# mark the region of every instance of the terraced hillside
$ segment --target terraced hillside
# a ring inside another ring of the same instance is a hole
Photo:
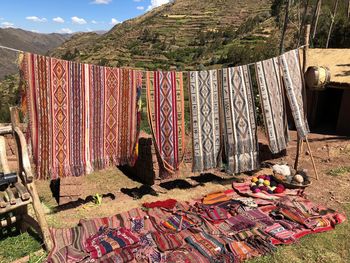
[[[211,61],[215,47],[222,50],[222,45],[227,45],[232,40],[236,38],[235,34],[242,25],[249,26],[262,22],[270,18],[270,12],[271,0],[205,0],[177,0],[172,3],[159,7],[144,15],[127,21],[114,27],[111,31],[101,36],[94,34],[84,34],[75,36],[54,51],[51,55],[63,58],[105,65],[119,66],[123,65],[147,68],[166,68],[172,65],[178,68],[190,68],[196,65],[205,64],[216,64]]]

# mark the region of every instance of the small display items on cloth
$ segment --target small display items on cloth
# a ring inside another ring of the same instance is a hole
[[[252,87],[251,75],[248,66],[239,66],[241,67],[228,68],[222,70],[222,94],[224,126],[223,130],[224,138],[224,150],[227,161],[226,171],[232,173],[238,173],[256,170],[259,166],[258,153],[258,148],[257,129],[255,111],[255,105]]]
[[[286,149],[289,139],[286,110],[283,93],[283,86],[278,58],[274,58],[255,63],[255,65],[259,93],[260,95],[260,99],[265,126],[267,137],[269,141],[269,145],[272,153],[276,154]]]
[[[191,113],[193,149],[193,158],[192,162],[194,172],[201,172],[209,169],[216,168],[221,165],[221,135],[220,126],[219,103],[219,87],[218,70],[210,70],[208,71],[193,71],[189,73],[190,85]]]
[[[136,147],[138,139],[140,123],[140,114],[138,106],[142,84],[142,72],[135,70],[106,67],[78,63],[27,53],[25,53],[20,66],[22,82],[24,86],[28,113],[30,135],[34,162],[36,166],[36,175],[38,179],[54,179],[70,176],[78,176],[91,172],[95,169],[101,169],[111,165],[134,165],[136,158]]]
[[[305,114],[305,107],[303,99],[304,85],[304,79],[300,63],[300,59],[299,48],[291,51],[287,52],[280,56],[280,62],[282,70],[282,74],[287,97],[289,102],[293,117],[294,121],[298,134],[302,139],[306,137],[310,132],[307,120]]]
[[[146,72],[147,104],[149,119],[156,147],[163,163],[165,169],[173,173],[173,172],[177,171],[183,159],[185,148],[185,132],[184,109],[183,73],[179,72],[162,72],[159,71],[155,72]]]

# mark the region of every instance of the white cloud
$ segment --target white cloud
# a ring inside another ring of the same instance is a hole
[[[1,25],[1,27],[5,28],[9,28],[14,27],[14,24],[9,22],[2,22]]]
[[[71,29],[67,28],[63,28],[59,30],[58,33],[68,34],[72,34],[73,32]]]
[[[47,19],[46,18],[42,18],[35,16],[27,16],[26,19],[31,21],[34,22],[47,22]]]
[[[91,23],[93,24],[97,24],[99,23],[95,20],[92,20]]]
[[[151,0],[151,5],[149,5],[147,11],[148,9],[148,11],[160,6],[168,3],[172,1],[168,0]]]
[[[106,5],[110,3],[111,2],[113,1],[111,0],[95,0],[91,3],[94,4],[106,4]]]
[[[136,9],[139,10],[144,10],[145,9],[144,6],[137,6]]]
[[[4,18],[2,17],[0,17],[0,21],[4,20]]]
[[[31,30],[31,32],[36,33],[41,33],[37,30]]]
[[[115,25],[120,23],[120,21],[116,20],[118,19],[112,18],[109,24],[111,25]]]
[[[82,18],[80,18],[76,16],[72,17],[71,16],[72,23],[75,24],[84,25],[82,24],[87,24],[86,20]]]
[[[54,22],[59,23],[64,23],[65,22],[63,18],[59,17],[56,17],[52,19]]]

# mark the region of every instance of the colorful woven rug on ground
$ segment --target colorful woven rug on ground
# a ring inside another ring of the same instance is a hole
[[[183,74],[174,72],[146,72],[147,86],[147,104],[149,119],[156,147],[166,169],[172,173],[178,170],[183,158],[185,145],[185,138],[184,103],[183,80]]]
[[[239,67],[223,69],[222,89],[223,111],[224,122],[223,126],[224,132],[224,149],[227,160],[226,171],[232,173],[238,173],[250,171],[257,169],[259,167],[258,152],[257,129],[256,125],[255,108],[251,78],[248,66],[241,66]]]
[[[285,86],[286,93],[292,112],[293,117],[298,134],[301,138],[305,138],[305,137],[309,132],[309,128],[305,114],[303,96],[304,85],[303,76],[300,63],[300,57],[299,50],[298,49],[287,52],[280,57],[280,61],[282,70],[282,74]]]
[[[167,200],[147,209],[138,208],[110,217],[87,220],[81,220],[77,227],[65,229],[50,229],[54,246],[47,260],[52,263],[73,262],[155,262],[159,263],[172,262],[194,263],[201,262],[236,262],[275,252],[277,245],[293,244],[305,235],[332,230],[338,224],[344,222],[346,216],[331,209],[315,204],[299,195],[291,195],[287,192],[277,200],[261,200],[257,198],[250,199],[244,198],[235,193],[230,193],[231,200],[221,200],[206,207],[215,210],[219,207],[226,210],[227,215],[224,219],[209,221],[200,213],[196,214],[196,208],[206,206],[201,201],[177,202],[171,209],[161,204],[168,204]],[[178,222],[180,226],[175,231],[161,225],[173,216],[192,218],[197,223],[182,227],[182,220]],[[138,228],[134,228],[137,221]]]
[[[191,110],[192,119],[191,120],[192,125],[193,145],[193,172],[199,172],[218,167],[221,162],[220,154],[221,150],[219,103],[218,70],[209,70],[211,71],[189,72],[190,82]]]
[[[269,145],[272,153],[276,154],[286,149],[289,139],[285,105],[284,102],[284,97],[282,91],[282,82],[278,58],[272,58],[255,64],[260,98],[267,136],[269,141]]]
[[[137,105],[139,100],[142,83],[142,72],[132,70],[97,66],[66,61],[33,54],[26,53],[21,63],[21,74],[25,89],[33,156],[37,171],[36,175],[40,179],[55,179],[68,176],[77,176],[111,165],[117,165],[132,164],[135,160],[135,151],[139,130],[140,116]]]

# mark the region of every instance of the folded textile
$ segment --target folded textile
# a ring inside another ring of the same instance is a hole
[[[173,199],[168,199],[163,201],[159,201],[148,203],[143,203],[143,207],[148,208],[153,208],[157,207],[160,208],[173,209],[175,206],[177,202],[177,200]]]
[[[224,150],[227,161],[226,172],[239,173],[255,170],[259,167],[258,150],[257,129],[255,111],[255,105],[250,74],[248,66],[241,66],[239,67],[223,69],[222,72],[222,94],[223,114],[224,122],[223,126],[224,140]]]
[[[256,198],[256,200],[260,202],[259,198],[260,199],[271,200],[277,200],[282,197],[289,196],[287,195],[296,196],[301,191],[297,189],[285,189],[284,193],[276,194],[270,194],[262,192],[257,193],[253,193],[251,189],[251,183],[249,179],[248,181],[247,181],[243,183],[233,183],[232,185],[235,190],[240,194],[246,196],[250,196]]]
[[[252,236],[254,237],[250,237],[244,242],[247,242],[248,245],[253,248],[261,255],[263,255],[275,252],[277,249],[270,241],[266,240],[259,236]]]
[[[216,193],[211,193],[206,195],[202,200],[203,204],[207,205],[218,204],[218,203],[227,201],[231,199],[231,197],[227,194],[224,192],[214,192]]]
[[[173,231],[179,231],[184,230],[191,227],[195,225],[195,222],[188,218],[187,216],[183,215],[173,215],[169,217],[164,221],[163,220],[162,224],[164,227]]]
[[[180,72],[146,72],[147,94],[147,105],[150,124],[155,142],[156,148],[166,169],[171,172],[175,172],[179,167],[184,155],[185,147],[184,95],[183,88],[183,74]]]
[[[181,236],[171,233],[167,233],[153,232],[152,235],[153,239],[155,242],[158,248],[161,252],[163,252],[171,250],[175,250],[181,247],[183,243]]]
[[[166,262],[169,263],[209,263],[210,261],[201,254],[195,249],[193,248],[189,245],[184,245],[181,249],[169,252],[166,255]]]
[[[32,54],[26,52],[20,66],[22,82],[24,86],[28,113],[29,125],[28,125],[36,170],[35,176],[39,179],[54,179],[70,176],[79,176],[85,173],[90,173],[94,169],[99,169],[113,165],[133,165],[136,158],[136,146],[138,139],[140,122],[139,101],[140,90],[142,86],[142,75],[140,71],[83,64]]]
[[[278,58],[274,58],[255,63],[260,98],[265,125],[265,128],[269,142],[269,146],[272,153],[278,153],[286,149],[289,139],[285,104],[282,87],[280,70]]]
[[[252,229],[250,228],[256,227],[256,222],[255,222],[248,218],[240,214],[237,215],[230,218],[225,221],[230,227],[230,231],[234,231],[237,232],[242,231],[248,229]]]
[[[185,237],[185,241],[196,249],[204,256],[209,259],[212,259],[225,252],[226,251],[224,245],[212,236],[204,232],[200,233],[194,234],[186,238]]]
[[[194,71],[189,73],[190,85],[192,127],[193,153],[193,172],[199,172],[218,167],[221,163],[220,153],[221,147],[220,121],[219,110],[218,70],[211,70],[209,71]]]
[[[243,241],[250,237],[255,236],[259,236],[264,239],[269,239],[269,235],[263,230],[261,228],[256,227],[236,233],[231,236],[236,239],[238,241]]]
[[[264,227],[272,225],[274,222],[269,216],[262,212],[258,209],[252,209],[254,210],[245,211],[241,213],[226,220],[225,222],[231,226],[231,230],[236,232],[245,230],[250,229],[254,227]]]
[[[300,138],[304,138],[310,132],[306,116],[305,115],[305,107],[303,99],[304,93],[304,83],[302,70],[300,64],[300,58],[299,49],[295,49],[285,53],[280,57],[280,62],[282,70],[282,74],[284,82],[286,93],[292,113],[294,121],[298,134]]]
[[[119,248],[127,247],[139,242],[139,238],[132,233],[131,231],[124,228],[114,229],[107,228],[105,227],[101,227],[98,233],[92,236],[86,240],[86,251],[90,254],[91,258],[97,259]]]
[[[293,232],[290,231],[286,229],[282,225],[278,223],[274,223],[274,224],[265,228],[265,232],[284,243],[288,243],[296,241],[295,240],[295,238],[293,236]]]
[[[196,203],[194,206],[193,212],[196,213],[207,220],[208,220],[215,224],[215,223],[219,223],[228,218],[228,213],[225,209],[220,207],[221,206],[209,205],[211,206],[205,205],[203,205],[199,203]]]
[[[234,241],[232,242],[227,244],[228,249],[237,257],[242,261],[258,256],[259,254],[256,250],[252,248],[247,244],[243,241]]]

